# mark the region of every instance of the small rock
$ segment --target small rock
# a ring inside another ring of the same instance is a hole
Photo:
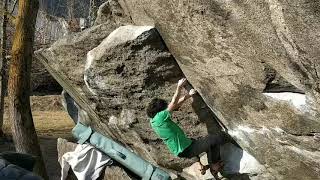
[[[131,178],[124,169],[121,168],[117,166],[110,166],[106,168],[103,180],[132,180],[135,178]]]

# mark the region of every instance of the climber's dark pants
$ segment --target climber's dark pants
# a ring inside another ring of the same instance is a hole
[[[225,143],[225,139],[223,135],[208,135],[208,136],[201,138],[197,140],[193,140],[191,145],[187,147],[184,151],[179,154],[178,157],[189,158],[198,157],[201,153],[206,152],[207,154],[208,159],[208,163],[211,164],[218,162],[220,159],[220,145],[224,144]]]

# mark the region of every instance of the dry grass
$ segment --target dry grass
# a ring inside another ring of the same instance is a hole
[[[58,137],[70,134],[72,128],[73,128],[74,124],[73,122],[67,113],[63,111],[34,111],[33,114],[34,123],[37,131],[38,135],[43,136],[54,136]],[[8,118],[8,115],[6,113],[5,117],[4,128],[4,132],[10,134],[11,130],[10,129],[10,122]]]
[[[37,132],[39,136],[48,136],[59,137],[70,136],[71,130],[74,126],[74,124],[67,112],[63,111],[62,108],[59,96],[43,96],[39,97],[31,97],[32,112],[35,126]],[[4,125],[3,129],[6,134],[11,134],[11,128],[9,119],[8,115],[7,106],[5,109],[4,121]]]
[[[57,138],[60,137],[68,139],[72,138],[71,131],[74,125],[73,121],[71,119],[67,113],[63,109],[61,103],[60,96],[35,96],[31,98],[31,104],[33,117],[37,133],[39,138],[39,142],[41,147],[47,170],[50,180],[60,180],[60,173],[61,169],[58,163],[57,142]],[[4,127],[4,131],[7,135],[11,135],[11,131],[10,122],[8,116],[8,108],[6,102]],[[14,144],[4,144],[0,146],[0,152],[5,151],[14,151]]]

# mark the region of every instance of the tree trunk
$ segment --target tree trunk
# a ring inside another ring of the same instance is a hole
[[[7,63],[6,56],[7,46],[7,24],[8,20],[6,12],[4,12],[8,10],[8,2],[7,0],[3,0],[3,8],[4,10],[2,24],[1,40],[0,67],[0,137],[2,137],[4,136],[2,127],[3,129],[4,111],[4,100],[7,88]]]
[[[75,17],[74,16],[75,0],[67,0],[68,15],[69,21],[74,19]]]
[[[19,0],[17,20],[12,49],[12,58],[10,64],[8,89],[9,95],[9,109],[12,128],[13,138],[17,152],[31,154],[37,157],[37,161],[34,170],[34,172],[46,179],[48,179],[38,140],[33,121],[30,105],[30,85],[31,67],[33,52],[33,48],[35,28],[36,19],[39,5],[37,0]]]

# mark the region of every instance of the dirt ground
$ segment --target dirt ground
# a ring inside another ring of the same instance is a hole
[[[53,95],[51,96],[35,96],[31,97],[31,104],[33,117],[37,133],[39,138],[40,144],[46,165],[47,170],[50,180],[56,180],[60,179],[60,173],[61,169],[59,164],[57,160],[57,147],[56,149],[57,142],[57,138],[61,137],[72,141],[71,129],[73,128],[74,124],[70,117],[64,110],[61,104],[61,100],[59,95]],[[4,132],[10,136],[11,132],[10,127],[10,123],[8,117],[8,109],[6,103],[5,111]],[[14,151],[14,145],[11,143],[6,143],[1,145],[0,146],[0,152],[7,151]]]

